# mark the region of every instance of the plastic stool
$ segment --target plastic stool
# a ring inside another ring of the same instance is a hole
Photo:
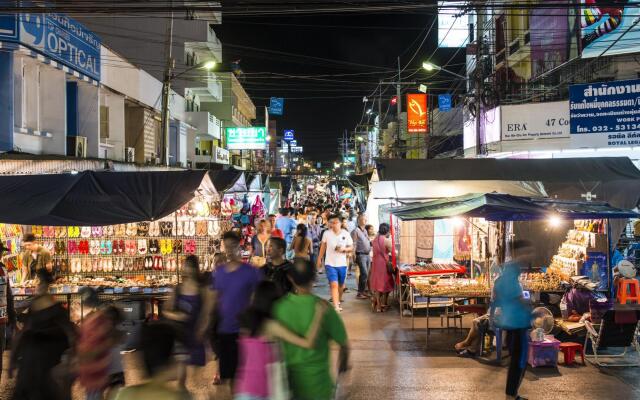
[[[618,281],[617,294],[617,298],[620,304],[626,304],[628,300],[640,304],[640,286],[638,280],[634,279],[627,279],[623,278]]]
[[[585,365],[584,352],[583,345],[578,343],[570,342],[560,343],[560,350],[564,356],[564,365],[568,366],[575,362],[575,356],[576,352],[580,352],[582,364]]]

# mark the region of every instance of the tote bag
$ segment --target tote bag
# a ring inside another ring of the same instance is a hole
[[[269,391],[269,398],[272,400],[290,400],[291,398],[285,362],[282,356],[281,346],[278,342],[271,345],[273,358],[271,363],[267,364],[267,368]]]

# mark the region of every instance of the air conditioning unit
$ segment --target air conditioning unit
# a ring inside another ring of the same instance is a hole
[[[126,147],[125,150],[125,162],[134,163],[135,161],[135,148],[133,147]]]
[[[82,136],[67,136],[67,155],[70,156],[80,158],[87,158],[87,138]]]

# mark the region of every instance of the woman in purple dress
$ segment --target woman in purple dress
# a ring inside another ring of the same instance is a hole
[[[186,365],[194,368],[203,367],[206,363],[206,357],[204,341],[196,335],[199,325],[203,323],[202,312],[204,304],[208,300],[205,288],[200,277],[198,258],[194,254],[186,257],[182,270],[181,280],[167,304],[167,308],[163,313],[165,317],[175,322],[177,329],[178,342],[176,346],[176,353],[181,362],[181,369],[179,379],[179,386],[185,389],[187,376]]]
[[[388,299],[389,293],[394,289],[394,280],[392,275],[388,272],[387,265],[389,261],[392,248],[391,242],[389,238],[390,230],[390,226],[386,223],[380,224],[377,236],[372,240],[373,255],[370,276],[370,289],[374,294],[372,301],[372,311],[377,312],[387,311],[388,305]]]

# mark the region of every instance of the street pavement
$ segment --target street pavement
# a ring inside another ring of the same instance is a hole
[[[339,378],[339,389],[337,398],[347,400],[417,399],[450,400],[464,399],[483,400],[503,399],[506,376],[506,367],[490,366],[472,359],[457,357],[453,351],[453,344],[465,336],[467,330],[435,329],[430,338],[430,350],[425,352],[425,332],[424,315],[416,317],[416,329],[412,330],[409,317],[401,320],[396,310],[380,314],[371,314],[367,301],[355,299],[355,284],[352,276],[347,283],[351,290],[345,296],[343,316],[348,332],[352,350],[351,371]],[[640,399],[640,368],[606,368],[601,370],[591,365],[581,366],[529,369],[521,386],[521,395],[530,399],[551,400],[558,399],[567,400]],[[188,386],[195,399],[224,399],[218,388],[210,383],[217,367],[212,359],[193,379],[189,379]],[[143,379],[138,356],[134,353],[125,355],[126,378],[130,385]],[[9,399],[12,382],[7,380],[6,370],[1,378],[0,399]],[[324,275],[319,275],[317,293],[328,299],[328,290]],[[75,387],[73,399],[83,399],[82,389]],[[440,327],[440,319],[436,317],[431,319],[431,327]],[[5,369],[8,360],[5,352]],[[471,321],[466,319],[465,326]]]

